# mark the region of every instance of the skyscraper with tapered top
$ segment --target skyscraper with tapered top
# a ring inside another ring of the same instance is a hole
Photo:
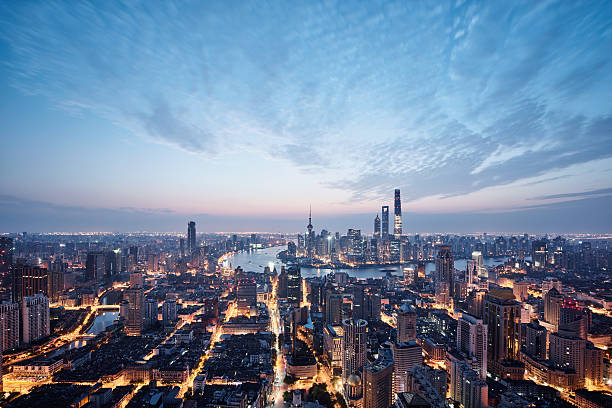
[[[395,189],[394,200],[394,236],[397,240],[402,234],[402,223],[401,206],[400,189]]]

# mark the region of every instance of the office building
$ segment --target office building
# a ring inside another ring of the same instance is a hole
[[[540,360],[545,360],[547,357],[547,330],[536,321],[531,323],[522,324],[521,328],[523,337],[522,342],[525,353],[534,358]]]
[[[563,304],[564,296],[558,292],[556,288],[552,287],[543,297],[544,309],[544,320],[551,325],[554,329],[552,330],[553,332],[558,330],[559,323],[560,311],[562,304]]]
[[[48,296],[51,302],[57,302],[61,293],[63,292],[64,288],[64,275],[66,271],[66,264],[62,260],[58,258],[53,261],[49,266],[48,281]]]
[[[532,244],[532,258],[535,268],[545,268],[547,264],[548,253],[547,248],[547,242],[542,240],[538,241],[534,241]]]
[[[18,347],[20,340],[20,329],[19,331],[20,323],[20,308],[17,302],[5,301],[0,304],[0,352]]]
[[[408,376],[413,367],[420,366],[423,364],[423,358],[422,347],[413,340],[405,342],[398,342],[392,343],[391,347],[394,364],[394,393],[397,393],[409,391]]]
[[[488,369],[498,373],[499,374],[501,369],[500,364],[506,361],[516,361],[518,358],[518,346],[520,338],[520,304],[514,300],[514,296],[511,290],[503,290],[497,289],[492,291],[484,298],[484,314],[483,323],[487,325],[488,329],[487,337],[488,342],[487,355],[487,361]]]
[[[25,345],[50,335],[50,321],[49,298],[40,293],[33,296],[23,297],[21,304],[21,333],[22,331],[21,342]]]
[[[408,382],[409,386],[409,392],[421,396],[429,405],[427,406],[434,408],[445,408],[449,406],[446,404],[447,384],[447,371],[435,369],[424,365],[422,366],[416,366],[411,369]]]
[[[472,367],[479,375],[480,379],[486,379],[487,369],[487,361],[488,329],[487,324],[484,324],[482,320],[474,317],[468,314],[463,314],[458,318],[457,331],[457,350],[466,354],[472,362]]]
[[[354,374],[359,376],[362,369],[366,362],[366,341],[367,321],[359,319],[344,319],[343,324],[342,351],[342,379],[345,386],[349,384],[349,376]]]
[[[252,308],[257,306],[257,285],[255,281],[249,278],[245,278],[240,280],[237,285],[236,290],[236,297],[237,301],[238,313],[243,314],[248,314]]]
[[[485,380],[479,377],[478,373],[471,369],[470,365],[464,361],[460,360],[451,360],[450,375],[450,398],[464,408],[484,408],[488,407],[488,386]]]
[[[25,265],[18,265],[13,268],[12,275],[12,300],[19,303],[25,297],[33,296],[39,294],[48,295],[48,270],[39,266]]]
[[[366,364],[363,370],[363,397],[362,408],[389,408],[393,402],[393,381],[394,361],[390,349],[381,347],[379,350],[378,357],[374,362]]]
[[[325,320],[327,324],[341,324],[343,315],[342,313],[343,297],[341,294],[336,294],[331,292],[327,292],[326,296],[325,311]]]
[[[129,336],[140,336],[142,332],[144,320],[143,315],[144,293],[142,287],[137,286],[135,287],[130,287],[124,291],[124,299],[128,301],[127,308],[127,315],[125,325],[126,334]]]
[[[300,307],[302,299],[302,285],[301,272],[299,266],[295,265],[290,265],[287,269],[287,295],[288,303],[294,307]]]
[[[163,302],[162,307],[162,322],[165,327],[172,326],[178,321],[178,305],[175,299],[168,299]]]
[[[447,245],[439,245],[435,263],[436,265],[434,280],[436,287],[436,298],[439,303],[444,304],[449,304],[451,299],[454,297],[455,278],[454,263],[454,259],[451,252],[451,247]]]
[[[565,298],[559,310],[558,332],[564,334],[581,338],[587,340],[587,317],[576,301],[570,298]]]
[[[402,234],[402,214],[401,205],[400,190],[395,188],[394,197],[394,235],[395,239],[399,239]]]
[[[365,284],[359,284],[361,283],[353,285],[353,304],[352,317],[355,319],[363,319],[370,322],[380,320],[380,310],[381,304],[380,295],[372,288]]]
[[[285,266],[281,266],[281,271],[278,278],[277,293],[277,297],[281,299],[286,299],[287,297],[288,285],[288,277],[287,272]]]
[[[417,320],[415,308],[407,303],[404,303],[399,309],[397,313],[397,342],[408,342],[412,340],[416,340],[416,320]]]
[[[104,252],[97,252],[88,252],[86,262],[86,276],[89,281],[95,282],[99,282],[103,280],[105,275],[106,269],[106,257]]]
[[[587,344],[586,340],[573,336],[567,336],[556,333],[549,334],[549,358],[552,363],[562,368],[571,368],[576,372],[579,386],[584,385],[585,373],[585,359]]]
[[[381,225],[382,230],[381,232],[382,236],[384,239],[388,238],[389,234],[389,206],[382,206],[381,212],[382,216]]]
[[[197,246],[196,243],[196,224],[193,220],[188,223],[187,238],[187,244],[188,256],[191,256],[195,250]]]
[[[151,298],[147,298],[145,302],[144,321],[144,327],[150,328],[156,326],[158,322],[158,304],[156,300]]]

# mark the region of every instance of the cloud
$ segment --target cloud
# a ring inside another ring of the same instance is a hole
[[[258,151],[263,159],[281,158],[319,178],[321,184],[345,191],[352,201],[381,200],[396,186],[405,191],[406,201],[432,195],[457,196],[535,176],[546,176],[549,171],[612,156],[612,111],[604,98],[612,93],[612,41],[609,30],[612,8],[605,2],[573,3],[474,3],[439,5],[434,12],[426,5],[407,4],[403,1],[354,3],[298,2],[290,7],[279,1],[263,7],[247,2],[238,4],[189,2],[149,4],[137,1],[129,4],[84,2],[76,4],[56,0],[36,3],[8,2],[0,7],[0,37],[7,53],[5,60],[11,83],[24,92],[42,95],[69,112],[88,111],[117,123],[146,140],[208,157],[223,157],[239,150]]]
[[[600,189],[588,191],[571,193],[555,194],[536,197],[531,198],[531,200],[549,200],[553,199],[574,198],[579,198],[592,196],[597,195],[608,195],[612,194],[612,188],[606,188],[604,189]]]

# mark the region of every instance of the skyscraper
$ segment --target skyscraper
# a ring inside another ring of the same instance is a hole
[[[378,238],[380,237],[381,233],[381,220],[378,214],[377,214],[375,219],[374,222],[374,236]]]
[[[301,272],[299,266],[295,265],[290,265],[287,269],[287,295],[288,303],[294,307],[299,307],[302,300],[302,285]]]
[[[142,332],[144,320],[143,318],[144,292],[142,286],[136,283],[124,291],[124,296],[128,303],[127,316],[125,326],[126,334],[129,336],[140,336]]]
[[[196,247],[196,224],[193,220],[188,223],[187,239],[188,251],[188,256],[191,256]]]
[[[144,320],[146,321],[144,323],[147,328],[153,327],[157,324],[158,320],[158,304],[156,300],[151,298],[147,298],[145,302]]]
[[[164,327],[173,326],[177,322],[178,318],[178,305],[175,299],[167,299],[162,305],[162,320]]]
[[[408,380],[408,374],[413,367],[422,365],[423,363],[422,347],[413,340],[405,342],[396,342],[392,344],[391,349],[393,354],[394,366],[394,392],[397,393],[409,391]]]
[[[382,206],[382,211],[381,209],[382,217],[382,236],[383,238],[387,238],[389,234],[389,206]]]
[[[342,320],[342,310],[343,298],[341,294],[337,294],[330,292],[326,293],[325,310],[325,320],[327,324],[340,324]]]
[[[549,334],[549,358],[552,363],[562,367],[567,367],[575,370],[577,375],[578,385],[581,386],[584,384],[585,374],[585,358],[587,345],[587,341],[574,336],[567,336],[556,333]]]
[[[401,205],[400,190],[395,188],[394,201],[394,235],[397,240],[402,234],[402,222]]]
[[[50,335],[50,321],[49,298],[40,293],[33,296],[23,297],[21,305],[21,318],[22,344],[28,344],[39,339]]]
[[[481,379],[486,379],[487,367],[487,363],[488,327],[483,321],[467,314],[462,314],[458,320],[457,333],[457,348],[460,352],[464,352],[472,361],[472,368],[477,371]]]
[[[379,351],[378,357],[374,362],[366,364],[363,370],[363,399],[362,408],[387,408],[391,406],[393,397],[393,383],[394,361],[390,349],[381,347]]]
[[[468,408],[483,408],[488,406],[488,386],[484,379],[478,377],[478,373],[472,369],[465,361],[453,359],[451,360],[450,375],[450,395],[451,399],[457,402],[461,407]]]
[[[18,347],[19,346],[20,338],[19,304],[15,302],[5,301],[0,304],[0,352]]]
[[[354,374],[358,374],[366,363],[366,343],[367,339],[366,335],[367,321],[360,319],[345,319],[343,323],[342,356],[342,379],[345,386],[349,384],[349,377]]]
[[[524,346],[524,352],[530,356],[540,360],[545,360],[547,353],[547,330],[536,321],[529,323],[522,324],[522,334],[523,338],[522,342]]]
[[[106,259],[104,252],[95,251],[97,252],[88,252],[86,262],[86,275],[89,280],[95,282],[100,282],[104,277],[106,271],[106,267],[105,263]]]
[[[41,294],[48,295],[48,270],[39,266],[25,265],[19,265],[13,268],[12,277],[12,296],[14,302],[20,302],[24,297],[33,296],[40,293]]]
[[[399,308],[397,315],[397,342],[407,342],[412,340],[416,340],[416,311],[413,306],[406,303]]]
[[[447,245],[440,245],[438,248],[438,252],[435,263],[436,263],[435,277],[436,299],[439,303],[448,304],[450,300],[454,295],[455,278],[454,263],[454,259],[451,252],[451,247]]]
[[[488,333],[487,364],[490,370],[494,372],[502,361],[516,361],[518,356],[518,345],[520,337],[520,303],[515,301],[511,290],[507,291],[497,289],[492,291],[486,295],[484,302],[484,316],[483,323],[487,324],[488,328]]]
[[[548,254],[547,249],[547,242],[543,240],[538,241],[534,241],[532,244],[532,259],[536,268],[542,268],[546,267]]]
[[[48,288],[48,296],[52,302],[57,302],[60,294],[64,291],[64,275],[66,271],[66,265],[61,259],[57,258],[49,265]]]
[[[249,312],[251,308],[257,306],[257,285],[255,281],[249,278],[243,278],[237,283],[236,292],[237,305],[239,313],[245,314]]]
[[[549,323],[554,327],[553,331],[557,331],[559,326],[560,311],[563,303],[564,296],[557,291],[557,289],[553,287],[543,296],[544,310],[544,320]]]
[[[282,299],[286,299],[288,294],[288,277],[287,272],[285,266],[281,266],[281,271],[278,278],[277,291],[277,297]]]

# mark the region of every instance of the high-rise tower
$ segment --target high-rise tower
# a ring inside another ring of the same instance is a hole
[[[397,342],[407,342],[412,340],[416,340],[416,322],[417,318],[416,311],[412,306],[407,303],[401,306],[397,314]]]
[[[342,344],[343,354],[342,359],[343,377],[344,383],[347,383],[348,377],[352,374],[360,372],[366,361],[366,340],[367,321],[360,319],[346,319],[343,323],[343,337]]]
[[[311,208],[310,206],[309,213],[309,222],[307,226],[306,242],[307,256],[310,258],[312,258],[314,251],[315,243],[315,239],[313,230],[312,219],[312,213]]]
[[[375,220],[374,221],[374,236],[378,238],[380,237],[381,233],[381,220],[377,213]]]
[[[488,327],[483,321],[468,314],[463,314],[458,318],[457,337],[457,349],[467,354],[469,358],[473,360],[472,364],[472,368],[477,371],[481,379],[486,379],[487,365]]]
[[[402,234],[402,223],[401,206],[400,189],[395,189],[394,206],[394,234],[395,238],[399,238]]]
[[[196,247],[196,225],[194,221],[190,221],[188,224],[187,238],[188,252],[188,256],[191,256]]]
[[[296,265],[290,265],[287,269],[287,298],[289,303],[294,307],[300,307],[301,302],[302,298],[302,281],[301,276],[300,267]]]
[[[483,324],[487,324],[488,330],[487,336],[488,344],[487,351],[488,355],[487,364],[489,371],[499,374],[501,361],[516,361],[518,358],[518,346],[520,339],[520,303],[515,301],[512,292],[508,290],[497,289],[487,294],[484,301],[484,313]]]
[[[382,206],[382,236],[383,238],[387,238],[389,234],[389,206]]]
[[[448,304],[450,300],[454,295],[455,272],[454,269],[454,259],[451,252],[451,247],[447,245],[441,245],[438,249],[438,253],[436,259],[436,269],[434,277],[436,288],[436,298],[439,303]]]

